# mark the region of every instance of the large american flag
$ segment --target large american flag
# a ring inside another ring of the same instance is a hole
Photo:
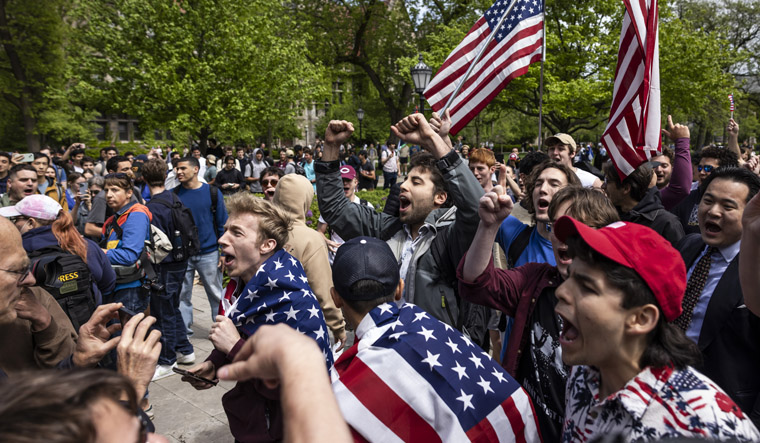
[[[530,64],[541,61],[543,38],[543,0],[517,0],[516,5],[494,37],[490,42],[482,57],[472,71],[449,108],[452,120],[451,134],[456,134],[471,120],[513,79],[527,73]],[[424,94],[434,111],[441,111],[464,76],[470,64],[476,57],[481,46],[488,38],[509,6],[511,0],[497,0],[472,27],[462,42],[453,50],[426,89]]]
[[[661,131],[659,62],[658,39],[658,0],[644,0],[638,1],[624,0],[626,11],[622,27],[611,109],[608,124],[601,141],[606,148],[621,178],[625,178],[641,164],[661,152]]]
[[[407,303],[400,308],[395,304],[385,303],[372,310],[362,321],[356,331],[359,342],[343,353],[332,370],[333,388],[341,410],[356,440],[391,442],[407,441],[422,442],[498,441],[519,442],[539,442],[540,436],[532,402],[522,387],[487,354],[456,330],[434,318],[415,305]]]
[[[317,298],[310,288],[303,266],[297,259],[281,248],[263,263],[252,278],[247,282],[242,290],[238,290],[239,281],[235,279],[230,280],[221,301],[219,314],[230,318],[238,329],[247,337],[252,336],[261,325],[269,324],[284,323],[316,341],[323,353],[328,368],[332,366],[333,360],[326,323]]]

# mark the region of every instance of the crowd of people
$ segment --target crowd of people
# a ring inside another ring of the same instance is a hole
[[[221,379],[239,382],[221,399],[234,441],[651,441],[678,437],[740,441],[760,441],[760,348],[760,275],[756,268],[760,252],[760,157],[739,146],[739,124],[729,120],[727,145],[691,149],[689,128],[668,118],[662,152],[639,165],[629,176],[621,175],[605,152],[560,133],[546,139],[543,148],[522,156],[516,149],[499,160],[488,147],[473,148],[449,137],[450,118],[434,114],[430,119],[414,113],[390,127],[398,143],[352,147],[353,125],[345,121],[330,121],[323,141],[313,148],[282,149],[276,162],[264,145],[255,149],[224,147],[212,141],[204,159],[198,146],[182,153],[157,150],[138,156],[106,147],[97,161],[85,155],[83,144],[31,154],[0,154],[0,442],[166,441],[153,430],[149,383],[179,373],[194,389],[210,389]],[[193,287],[200,282],[208,300],[212,324],[208,338],[215,349],[201,362],[193,349]],[[389,195],[383,208],[375,208],[355,192],[377,188],[381,174]],[[311,227],[305,222],[315,196],[320,210],[319,225]]]

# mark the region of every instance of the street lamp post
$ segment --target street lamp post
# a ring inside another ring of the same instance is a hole
[[[424,114],[424,98],[423,93],[427,86],[432,75],[432,68],[424,63],[421,53],[419,56],[419,63],[409,70],[411,74],[415,88],[415,92],[419,94],[420,98],[420,113]]]
[[[356,112],[359,123],[360,135],[360,142],[363,138],[362,133],[362,123],[365,115],[364,110],[360,107],[359,107]]]

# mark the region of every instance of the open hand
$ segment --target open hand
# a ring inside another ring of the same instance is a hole
[[[139,313],[133,317],[123,326],[121,339],[117,347],[117,361],[118,371],[132,382],[139,399],[143,396],[145,391],[153,376],[162,346],[160,342],[161,332],[156,329],[149,331],[150,327],[156,322],[156,318]]]
[[[484,195],[480,198],[478,212],[482,223],[487,227],[499,226],[503,220],[510,215],[513,208],[513,203],[510,197],[507,195],[502,187],[497,185],[489,192]]]
[[[88,321],[80,327],[76,348],[73,355],[73,362],[76,367],[88,367],[93,366],[99,362],[106,354],[116,347],[121,339],[121,336],[111,338],[114,334],[122,328],[121,324],[115,323],[110,326],[105,325],[112,319],[118,319],[117,311],[123,306],[120,302],[102,305],[97,307]]]
[[[675,142],[678,138],[690,138],[690,132],[688,127],[684,125],[680,124],[674,124],[671,115],[668,115],[668,121],[666,129],[662,129],[662,133],[671,140]]]

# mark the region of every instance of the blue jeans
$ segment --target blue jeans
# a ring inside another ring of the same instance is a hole
[[[180,293],[185,275],[187,264],[184,262],[159,265],[156,270],[161,282],[165,285],[165,291],[151,294],[150,307],[151,313],[157,320],[154,326],[162,332],[161,341],[162,347],[157,364],[166,365],[173,365],[176,361],[176,352],[186,355],[193,353],[193,347],[187,336],[182,316],[179,309]]]
[[[124,307],[134,312],[135,314],[143,312],[146,310],[149,304],[149,295],[142,295],[142,291],[141,287],[136,287],[134,288],[127,288],[116,291],[111,295],[109,303],[116,303],[120,302],[123,303]]]
[[[222,273],[218,266],[219,254],[217,250],[206,254],[201,254],[194,256],[189,259],[180,296],[180,303],[179,308],[184,322],[188,337],[192,336],[193,332],[191,328],[193,321],[192,293],[195,271],[197,270],[209,301],[211,309],[212,322],[218,313],[219,305],[222,294]]]
[[[389,189],[394,185],[395,185],[397,181],[398,173],[396,172],[383,172],[384,181],[384,185],[383,189]]]

